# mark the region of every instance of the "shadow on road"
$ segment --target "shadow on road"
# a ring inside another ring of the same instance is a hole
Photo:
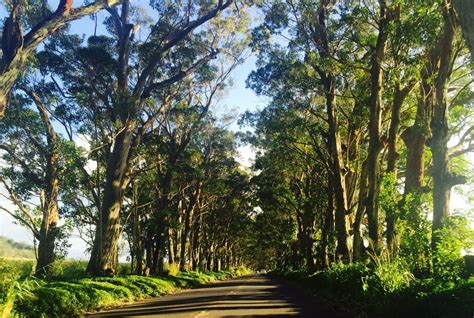
[[[146,316],[183,317],[230,317],[292,317],[329,317],[320,312],[316,313],[312,305],[304,304],[294,289],[288,289],[274,280],[264,277],[252,277],[245,279],[240,279],[208,285],[202,288],[129,305],[110,311],[94,315],[94,317],[108,317],[113,316],[128,317]]]

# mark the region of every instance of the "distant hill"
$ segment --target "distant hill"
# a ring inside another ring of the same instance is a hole
[[[0,236],[0,257],[17,258],[31,258],[31,259],[35,258],[34,249],[32,245],[26,243],[18,242],[6,237]]]

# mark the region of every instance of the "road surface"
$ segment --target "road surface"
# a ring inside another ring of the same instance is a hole
[[[251,275],[223,282],[211,284],[198,289],[189,290],[174,294],[147,300],[89,316],[90,317],[173,317],[177,318],[192,317],[261,317],[265,316],[270,317],[347,317],[337,313],[333,310],[304,297],[299,290],[293,287],[285,286],[279,281],[262,275]]]

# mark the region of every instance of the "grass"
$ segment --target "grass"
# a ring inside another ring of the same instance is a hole
[[[247,272],[243,269],[235,269],[227,271],[200,273],[202,272],[179,272],[175,275],[147,277],[132,275],[125,275],[113,277],[85,277],[85,263],[76,261],[65,261],[57,263],[52,280],[38,280],[31,277],[34,261],[21,261],[0,259],[0,278],[2,282],[0,293],[0,312],[4,318],[12,311],[20,316],[35,317],[79,317],[85,313],[125,303],[174,292],[180,289],[192,288],[215,281],[222,280],[241,275]],[[118,271],[122,273],[128,269],[125,267]]]

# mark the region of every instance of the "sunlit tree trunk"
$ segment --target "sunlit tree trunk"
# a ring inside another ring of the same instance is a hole
[[[103,195],[102,209],[100,213],[99,223],[96,230],[96,234],[93,248],[87,270],[89,273],[110,275],[117,273],[117,267],[118,243],[121,231],[120,226],[120,212],[124,195],[124,191],[128,184],[128,179],[126,176],[128,165],[129,155],[132,143],[133,130],[135,129],[135,122],[129,120],[118,135],[115,140],[114,146],[109,158],[106,171],[106,180]]]
[[[449,6],[450,2],[446,0],[443,6],[444,27],[443,27],[439,45],[439,68],[435,83],[435,95],[431,128],[432,136],[429,144],[432,151],[433,165],[432,173],[433,179],[433,205],[432,244],[434,249],[436,249],[437,237],[436,231],[442,227],[445,219],[448,218],[450,213],[449,208],[451,189],[455,183],[455,176],[449,171],[449,160],[447,144],[449,140],[448,121],[448,108],[447,95],[448,83],[452,72],[453,44],[456,29],[454,13]]]

